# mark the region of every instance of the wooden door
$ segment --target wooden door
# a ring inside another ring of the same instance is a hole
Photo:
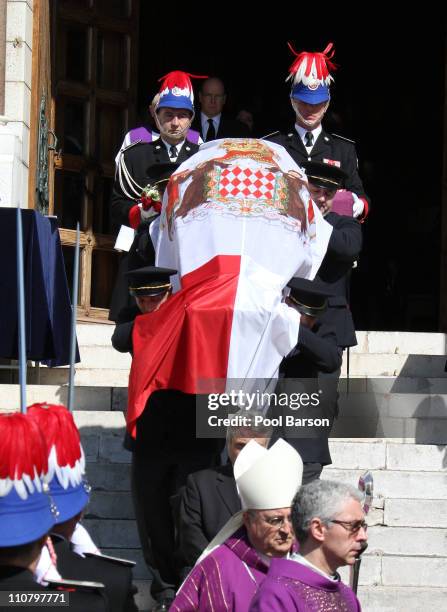
[[[55,131],[59,139],[60,155],[54,156],[54,194],[50,201],[50,211],[58,217],[67,271],[70,280],[74,253],[76,221],[80,221],[81,233],[80,284],[78,318],[106,319],[111,293],[117,272],[118,254],[113,248],[114,240],[110,228],[110,198],[115,168],[114,159],[130,123],[135,103],[137,72],[138,0],[53,0],[52,37],[54,41],[53,82]]]
[[[33,43],[32,64],[30,142],[28,193],[29,207],[38,209],[44,214],[49,214],[53,192],[54,170],[54,102],[52,90],[52,59],[51,28],[51,0],[35,0],[33,7]]]

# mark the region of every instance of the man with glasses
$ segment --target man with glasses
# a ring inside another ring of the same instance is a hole
[[[234,515],[221,530],[202,554],[198,562],[183,584],[170,608],[171,612],[182,612],[198,610],[233,610],[239,612],[246,612],[257,587],[261,584],[273,559],[287,557],[293,550],[294,538],[291,520],[291,501],[301,483],[303,466],[300,455],[284,440],[278,440],[268,451],[252,439],[240,452],[234,464],[234,473],[241,502],[242,510]]]
[[[358,490],[346,484],[334,481],[317,481],[301,487],[293,501],[292,510],[292,521],[295,534],[299,544],[299,553],[292,553],[288,559],[272,559],[267,577],[259,588],[249,608],[251,612],[271,612],[290,611],[309,612],[316,610],[342,610],[346,612],[360,612],[360,603],[355,595],[340,579],[337,569],[345,565],[352,565],[367,546],[367,528],[361,503],[362,497]]]
[[[226,95],[224,85],[221,79],[216,77],[212,77],[207,79],[203,82],[199,93],[199,97],[201,109],[200,116],[196,118],[191,127],[200,132],[202,139],[207,142],[212,140],[229,137],[240,138],[246,138],[251,136],[248,127],[243,123],[237,120],[230,119],[223,111],[226,100]]]
[[[255,426],[253,416],[257,417],[262,419],[263,413],[252,409],[251,425],[247,426],[239,424],[240,420],[247,414],[243,409],[234,415],[236,424],[230,425],[227,430],[226,447],[229,461],[224,465],[220,465],[194,473],[189,475],[181,499],[179,511],[179,527],[178,531],[179,547],[177,555],[182,566],[181,576],[185,577],[192,568],[200,555],[209,543],[232,516],[241,509],[241,503],[237,491],[233,470],[233,466],[242,449],[253,439],[262,446],[267,447],[272,433],[272,427],[261,422]]]

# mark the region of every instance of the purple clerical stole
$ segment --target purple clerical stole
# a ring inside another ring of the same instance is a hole
[[[358,599],[351,589],[342,582],[329,579],[310,568],[298,562],[291,560],[274,558],[271,562],[266,579],[261,584],[249,608],[249,612],[360,612],[361,608]]]
[[[247,612],[251,600],[267,573],[267,566],[250,544],[244,526],[194,567],[183,584],[170,608],[170,612],[223,612],[228,611]]]

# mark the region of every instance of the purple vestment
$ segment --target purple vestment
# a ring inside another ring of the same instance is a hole
[[[314,571],[310,568],[295,561],[284,559],[272,559],[267,576],[259,588],[249,608],[250,612],[360,612],[361,608],[358,599],[350,588],[340,581],[333,581]]]
[[[204,612],[223,612],[228,611],[247,612],[252,598],[257,588],[265,578],[268,568],[250,544],[244,526],[201,561],[190,573],[178,593],[170,609],[171,612],[199,611]]]

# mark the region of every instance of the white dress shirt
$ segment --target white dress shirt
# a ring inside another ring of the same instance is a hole
[[[312,149],[315,144],[318,137],[322,133],[322,128],[321,123],[313,130],[306,129],[295,123],[295,128],[302,142],[305,147],[309,155]],[[307,147],[305,143],[305,134],[309,132],[313,134],[313,147]]]
[[[290,560],[297,562],[309,568],[328,579],[332,581],[338,581],[339,579],[338,575],[336,576],[329,575],[310,562],[304,557],[298,553],[292,553],[290,556]]]
[[[219,128],[221,117],[221,113],[213,117],[212,118],[207,116],[202,112],[201,113],[201,125],[203,137],[206,140],[208,130],[209,126],[209,119],[213,119],[212,120],[214,126],[216,136]]]
[[[173,145],[167,142],[161,137],[161,141],[162,141],[166,148],[171,162],[176,162],[177,159],[181,149],[185,141],[185,139]],[[175,146],[177,151],[177,155],[175,158],[170,156],[170,147]]]

